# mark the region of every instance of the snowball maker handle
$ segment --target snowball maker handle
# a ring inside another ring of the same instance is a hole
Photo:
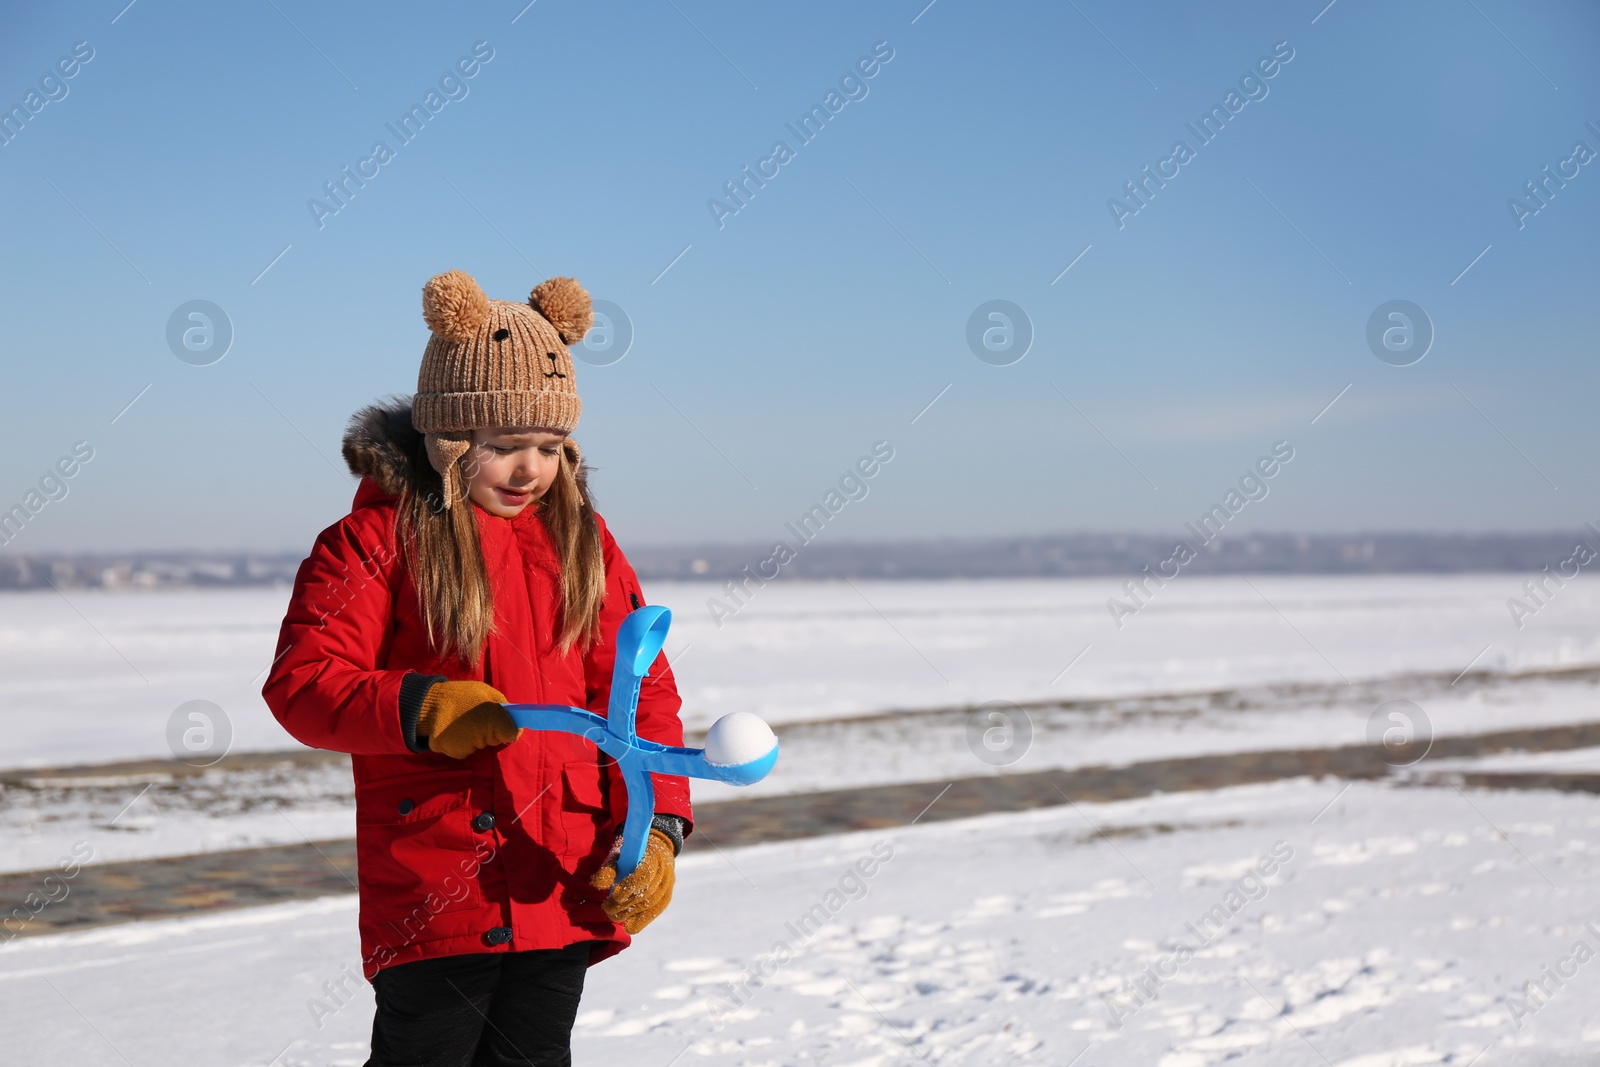
[[[632,738],[636,736],[635,721],[637,702],[642,681],[664,644],[671,621],[671,610],[658,606],[644,606],[630,612],[619,627],[614,643],[615,660],[607,714],[608,729],[619,738]]]
[[[523,729],[564,731],[586,738],[614,759],[621,770],[628,794],[628,809],[623,830],[623,843],[616,861],[619,881],[634,872],[644,856],[654,811],[653,772],[717,780],[744,786],[765,778],[775,764],[778,750],[776,738],[766,753],[737,764],[714,764],[707,761],[704,750],[664,745],[639,738],[634,727],[641,682],[663,646],[672,619],[669,608],[649,605],[630,612],[619,628],[614,642],[615,658],[611,691],[606,716],[567,705],[505,704],[514,723]]]

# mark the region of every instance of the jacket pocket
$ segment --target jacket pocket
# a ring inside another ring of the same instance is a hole
[[[562,854],[574,859],[596,856],[602,859],[609,851],[616,829],[607,803],[606,784],[601,767],[593,760],[574,760],[563,765],[560,820],[563,837]]]
[[[421,932],[434,915],[480,907],[482,899],[477,870],[494,855],[491,840],[472,830],[472,788],[470,782],[446,782],[431,774],[381,780],[356,791],[358,877],[362,914],[367,921],[404,920],[408,938],[427,939]]]

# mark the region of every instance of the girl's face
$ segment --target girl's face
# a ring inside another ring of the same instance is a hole
[[[530,504],[540,499],[557,478],[564,435],[534,428],[500,427],[474,430],[472,446],[462,460],[468,498],[493,515],[508,519],[514,518]]]

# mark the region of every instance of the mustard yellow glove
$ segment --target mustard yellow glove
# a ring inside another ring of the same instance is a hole
[[[612,890],[603,906],[605,911],[613,921],[621,923],[630,935],[636,934],[661,914],[670,902],[674,883],[674,855],[672,840],[660,829],[651,829],[645,853],[638,867],[620,883],[616,881],[617,870],[614,863],[605,864],[590,880],[595,888]]]
[[[516,740],[520,733],[505,708],[506,696],[482,681],[442,681],[432,684],[424,698],[416,729],[418,738],[427,737],[430,750],[461,760],[488,745],[507,744]]]

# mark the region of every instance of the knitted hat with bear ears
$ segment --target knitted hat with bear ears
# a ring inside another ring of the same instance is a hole
[[[446,508],[464,494],[457,461],[469,450],[473,429],[500,427],[532,427],[570,436],[582,412],[569,345],[580,342],[594,321],[589,293],[572,277],[550,277],[535,287],[526,302],[490,300],[470,275],[454,269],[434,276],[423,288],[423,318],[433,334],[425,350],[412,403],[414,429],[424,434],[430,463],[444,478]]]

